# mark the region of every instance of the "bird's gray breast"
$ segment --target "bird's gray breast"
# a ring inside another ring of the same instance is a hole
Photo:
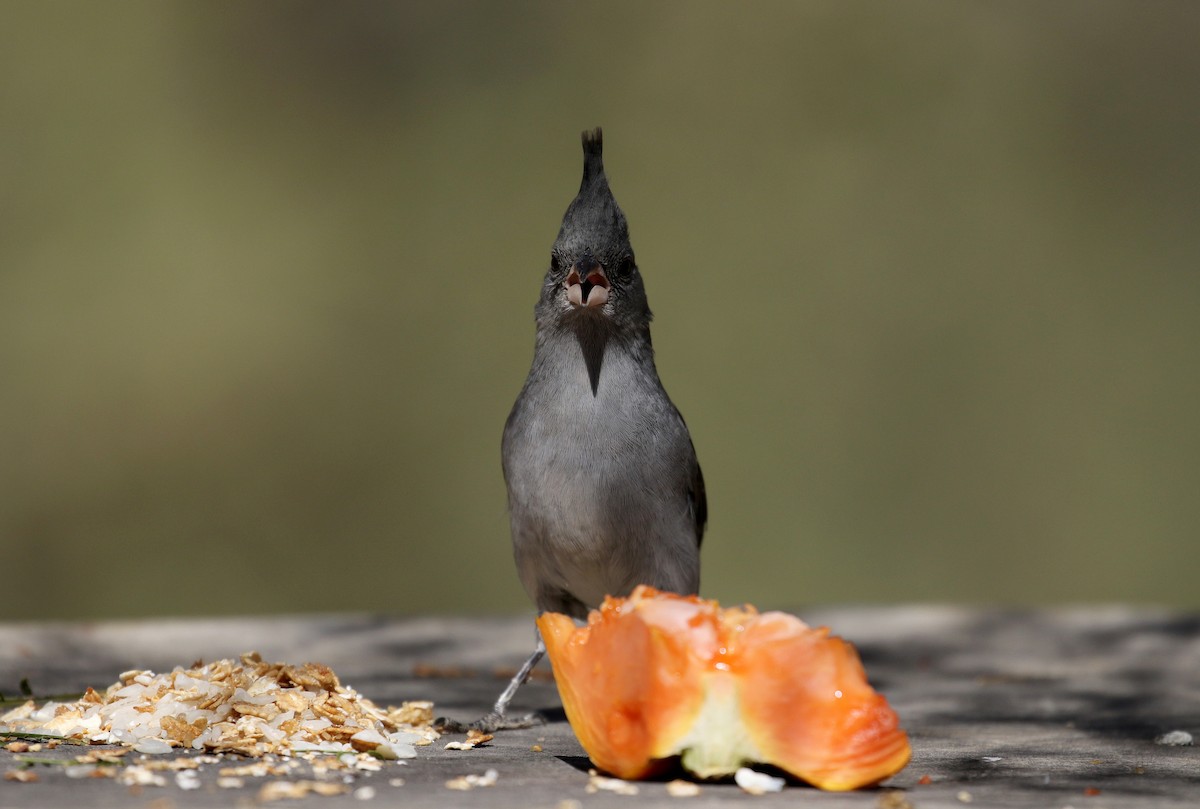
[[[695,525],[686,493],[695,459],[686,428],[659,383],[654,367],[609,344],[594,391],[581,353],[559,345],[549,361],[536,364],[505,429],[503,455],[515,555],[523,584],[540,609],[554,609],[555,593],[565,593],[587,606],[595,608],[606,594],[623,595],[640,582],[679,592],[694,592],[698,586],[699,564]]]

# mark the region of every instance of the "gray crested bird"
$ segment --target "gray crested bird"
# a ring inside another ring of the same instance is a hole
[[[561,612],[581,620],[608,595],[625,596],[639,583],[684,595],[698,592],[700,572],[700,545],[708,516],[703,476],[686,424],[661,384],[655,365],[650,333],[651,312],[629,237],[626,220],[610,190],[602,160],[602,131],[582,132],[584,163],[581,187],[565,213],[535,310],[536,338],[532,367],[504,427],[502,451],[514,555],[521,582],[539,612]],[[474,725],[484,729],[528,725],[534,718],[506,719],[507,705],[545,651],[540,636],[535,650],[494,705],[494,711]]]

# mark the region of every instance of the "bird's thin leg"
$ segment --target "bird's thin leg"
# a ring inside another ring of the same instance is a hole
[[[521,685],[528,681],[533,669],[545,654],[546,648],[539,632],[537,639],[537,644],[535,649],[526,660],[496,701],[493,710],[493,715],[500,717],[506,717],[507,707],[517,692]]]
[[[533,669],[547,651],[544,643],[538,633],[536,648],[519,669],[497,700],[491,712],[477,720],[468,724],[440,717],[435,723],[444,732],[463,733],[473,729],[488,733],[504,729],[518,729],[531,727],[545,721],[538,714],[532,713],[516,718],[507,717],[507,707],[519,689],[529,678]]]

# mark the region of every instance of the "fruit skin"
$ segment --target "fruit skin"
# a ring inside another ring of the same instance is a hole
[[[538,619],[567,716],[583,747],[597,766],[621,778],[646,778],[672,766],[674,756],[682,756],[682,765],[704,778],[728,775],[747,762],[772,764],[824,790],[847,790],[875,784],[906,766],[912,750],[893,710],[869,685],[855,648],[824,628],[812,629],[792,616],[775,612],[760,614],[752,607],[721,609],[715,601],[664,593],[642,586],[625,599],[609,597],[581,629],[568,616],[547,612]]]

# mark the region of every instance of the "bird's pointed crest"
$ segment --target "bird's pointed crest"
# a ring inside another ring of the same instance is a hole
[[[592,130],[585,130],[581,135],[584,154],[584,167],[581,185],[581,191],[591,183],[598,179],[606,181],[604,175],[603,156],[603,132],[599,126]]]
[[[628,252],[628,233],[625,219],[611,192],[603,165],[603,139],[601,127],[583,132],[581,137],[584,156],[583,176],[578,194],[567,208],[555,246],[556,250],[572,255],[586,251],[601,260],[619,261],[621,253]]]

